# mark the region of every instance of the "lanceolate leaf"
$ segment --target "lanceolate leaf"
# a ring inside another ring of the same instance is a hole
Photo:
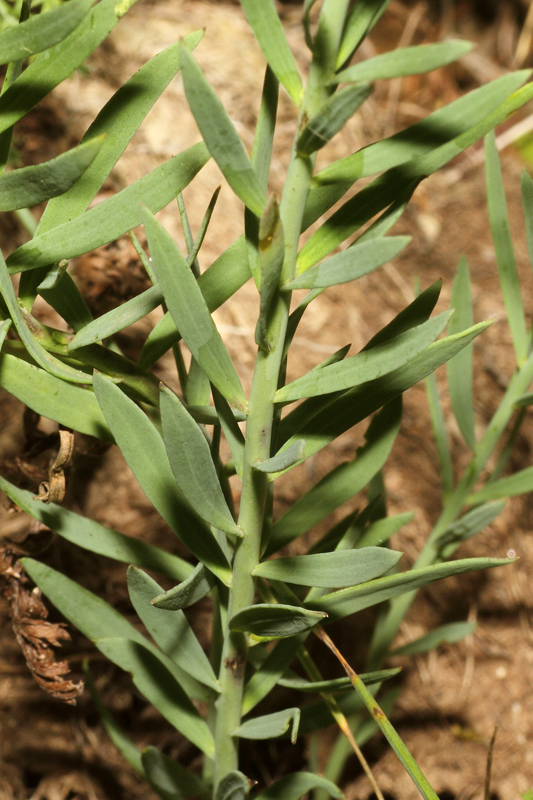
[[[435,649],[444,643],[455,643],[474,632],[477,626],[477,622],[470,622],[466,621],[446,624],[437,628],[426,635],[398,648],[391,653],[390,656],[411,655],[425,653]]]
[[[288,449],[279,454],[277,454],[266,461],[254,464],[253,468],[259,471],[269,473],[275,473],[285,471],[298,463],[302,460],[305,450],[305,444],[304,440],[299,440],[294,442],[292,446]]]
[[[50,161],[39,165],[17,169],[0,176],[0,211],[10,211],[22,208],[27,208],[63,193],[80,177],[97,155],[104,139],[100,137],[87,142],[65,153]]]
[[[293,661],[300,647],[304,642],[308,634],[308,628],[298,635],[281,639],[277,642],[265,660],[252,676],[245,686],[242,705],[242,714],[246,715],[276,686]]]
[[[387,404],[373,420],[367,431],[365,444],[357,450],[355,458],[336,467],[303,496],[274,524],[267,552],[271,553],[307,531],[364,488],[382,466],[389,454],[397,434],[401,418],[401,400]]]
[[[297,144],[297,150],[302,155],[310,155],[325,146],[335,134],[339,132],[371,93],[373,87],[369,84],[363,84],[359,86],[345,88],[334,93],[327,98],[318,112],[308,121],[300,135]]]
[[[525,220],[526,238],[530,263],[533,269],[533,180],[527,171],[523,170],[521,181],[522,197],[522,201]]]
[[[136,564],[165,575],[176,580],[185,580],[192,573],[192,566],[178,557],[146,542],[127,536],[56,504],[52,503],[46,504],[35,500],[33,493],[18,488],[0,476],[0,489],[21,509],[65,539],[89,551],[130,564]]]
[[[208,594],[215,584],[214,579],[210,573],[203,564],[199,563],[194,570],[187,578],[174,588],[153,597],[151,602],[156,608],[174,611],[188,607],[193,605]]]
[[[306,442],[304,457],[309,457],[345,431],[392,399],[424,378],[452,357],[484,330],[488,327],[488,323],[481,323],[466,331],[435,342],[407,365],[369,383],[317,403],[313,399],[305,402],[282,421],[280,428],[280,440],[284,442],[282,450],[288,449],[296,439],[304,438]],[[305,403],[314,403],[308,409]]]
[[[337,65],[339,67],[351,57],[361,42],[370,31],[380,18],[389,4],[391,0],[359,0],[351,9],[346,22],[344,36],[339,51]]]
[[[8,129],[84,62],[107,36],[119,20],[133,4],[136,0],[127,0],[117,4],[116,0],[102,0],[88,13],[67,38],[38,56],[14,83],[4,93],[0,98],[0,132]],[[58,11],[65,12],[62,6]]]
[[[341,550],[328,553],[324,553],[289,557],[264,561],[253,570],[252,574],[269,579],[302,585],[328,588],[353,586],[377,578],[397,564],[402,554],[399,552],[379,547],[367,547],[361,550]]]
[[[330,781],[318,775],[308,772],[299,772],[288,775],[277,781],[254,797],[254,800],[292,800],[298,800],[314,789],[323,790],[331,797],[336,798],[343,798],[344,796],[340,789]]]
[[[230,582],[231,572],[226,557],[209,529],[196,515],[176,485],[161,436],[143,411],[115,385],[101,375],[95,374],[95,392],[116,441],[145,494],[160,514],[193,554],[202,561],[226,584]]]
[[[120,638],[97,638],[94,643],[108,658],[124,670],[131,673],[134,685],[171,725],[209,757],[214,756],[214,743],[212,735],[207,725],[187,695],[161,660],[156,657],[152,651],[137,641]]]
[[[202,293],[190,268],[173,239],[150,213],[143,209],[143,219],[154,266],[164,298],[174,321],[190,351],[209,379],[228,401],[242,410],[246,410],[246,399],[238,376],[232,361],[212,319]]]
[[[274,398],[275,402],[286,402],[348,389],[366,382],[374,380],[401,367],[411,361],[429,346],[444,329],[450,317],[448,311],[388,341],[340,362],[310,373],[278,390]]]
[[[456,561],[437,564],[428,567],[413,569],[406,572],[380,578],[357,587],[340,590],[313,600],[309,602],[310,607],[315,610],[325,611],[328,615],[328,622],[336,620],[405,593],[412,591],[442,578],[460,574],[471,571],[490,568],[512,563],[515,559],[481,558],[470,558]]]
[[[510,229],[500,162],[494,136],[492,132],[485,138],[485,156],[488,209],[498,268],[500,282],[507,316],[519,365],[527,358],[528,339],[521,295],[520,285]]]
[[[275,196],[270,196],[259,223],[258,240],[258,256],[260,287],[260,310],[256,334],[256,343],[268,350],[269,344],[267,331],[270,311],[272,303],[278,289],[285,253],[284,233],[282,224],[279,214],[279,207]]]
[[[232,734],[241,738],[259,740],[281,737],[290,729],[291,742],[294,744],[297,738],[300,713],[300,708],[290,708],[285,710],[248,720],[242,723]]]
[[[30,270],[82,254],[113,240],[140,224],[142,220],[140,202],[156,213],[174,199],[190,182],[208,159],[208,154],[202,142],[169,160],[135,183],[69,222],[60,225],[36,237],[12,253],[7,260],[11,272]]]
[[[218,692],[220,688],[212,668],[194,633],[181,610],[170,613],[154,606],[151,601],[155,597],[162,594],[162,587],[141,569],[130,565],[127,575],[128,588],[131,601],[139,617],[158,646],[176,664],[193,678]]]
[[[372,272],[398,255],[411,241],[411,237],[405,236],[378,238],[356,244],[309,269],[297,278],[281,288],[286,291],[305,288],[310,289],[323,288],[349,282],[357,279]]]
[[[302,607],[279,604],[256,604],[242,610],[232,617],[229,623],[230,630],[246,632],[261,639],[272,639],[292,637],[310,628],[324,620],[327,614],[323,612],[310,611]]]
[[[486,486],[470,495],[467,499],[468,505],[475,505],[489,501],[508,497],[533,491],[533,467],[528,467],[512,475],[487,484]]]
[[[402,48],[378,55],[347,68],[337,73],[332,82],[337,83],[346,82],[373,81],[383,79],[390,79],[401,76],[406,76],[428,72],[450,63],[469,52],[472,48],[472,44],[468,42],[459,40],[453,40],[445,42]]]
[[[473,364],[473,345],[469,345],[447,363],[447,372],[452,408],[462,434],[467,444],[474,450],[476,446],[474,423],[472,386]],[[455,309],[455,313],[451,318],[449,328],[450,334],[458,333],[472,326],[474,320],[473,316],[472,297],[469,271],[466,259],[463,255],[461,260],[453,283],[451,303],[451,307]]]
[[[208,149],[235,193],[256,216],[261,217],[267,198],[260,185],[249,158],[237,133],[225,110],[193,57],[183,46],[180,50],[180,56],[185,91],[189,105]]]
[[[173,760],[153,746],[149,746],[141,753],[141,762],[148,780],[155,789],[167,800],[180,800],[191,797],[209,800],[211,793],[209,787],[189,770],[185,768],[178,762]]]
[[[48,49],[62,41],[76,28],[96,0],[71,0],[68,4],[31,18],[12,27],[6,28],[0,35],[0,65],[15,61],[24,59]]]
[[[161,415],[165,445],[172,470],[180,490],[199,516],[216,528],[241,537],[243,533],[233,520],[220,486],[208,443],[198,425],[192,418],[176,395],[166,388],[162,386],[161,397]]]
[[[70,220],[84,212],[98,192],[104,181],[157,99],[179,70],[178,46],[177,42],[156,55],[144,65],[111,97],[83,136],[83,142],[112,130],[112,135],[106,136],[103,146],[91,166],[69,191],[48,204],[39,224],[39,232],[42,233]],[[194,49],[202,37],[204,31],[197,31],[184,37],[183,41],[189,48]]]
[[[469,511],[445,529],[435,542],[440,552],[440,556],[444,558],[449,557],[459,545],[463,541],[475,535],[493,522],[502,511],[505,505],[504,501],[492,501],[481,505]]]
[[[312,682],[302,679],[294,673],[278,680],[279,685],[293,690],[311,694],[315,694],[325,692],[335,692],[351,690],[352,686],[350,679],[347,677],[338,678],[330,680]],[[366,685],[371,685],[376,683],[380,683],[399,674],[402,668],[393,668],[395,669],[383,670],[358,675]]]
[[[298,106],[301,101],[303,93],[302,81],[279,19],[273,0],[242,0],[242,6],[257,40],[270,67],[293,101]]]

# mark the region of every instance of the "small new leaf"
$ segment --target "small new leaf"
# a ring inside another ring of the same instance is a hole
[[[243,609],[231,618],[229,625],[230,630],[248,633],[261,640],[284,638],[291,637],[311,628],[327,617],[327,613],[313,611],[300,607],[281,604],[257,604]]]

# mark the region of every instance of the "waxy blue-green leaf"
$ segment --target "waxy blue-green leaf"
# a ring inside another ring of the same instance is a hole
[[[414,512],[405,512],[405,513],[394,515],[372,522],[365,530],[354,546],[358,549],[373,546],[380,546],[389,540],[395,533],[412,520],[414,516]]]
[[[307,200],[303,223],[304,230],[333,206],[358,179],[390,169],[418,156],[423,155],[459,135],[480,121],[529,78],[530,70],[524,70],[501,77],[465,95],[392,136],[373,143],[344,158],[333,163],[314,176]],[[355,10],[361,6],[359,1],[353,8]]]
[[[193,572],[183,581],[173,588],[154,597],[151,601],[152,605],[159,609],[174,611],[192,606],[208,594],[214,586],[215,582],[213,577],[203,564],[198,563]]]
[[[182,610],[177,610],[171,615],[152,604],[153,598],[163,593],[162,587],[139,567],[129,566],[127,574],[127,580],[130,599],[139,617],[158,646],[174,663],[193,678],[216,692],[220,692],[220,686],[209,662]]]
[[[407,364],[419,355],[442,333],[450,318],[450,312],[444,312],[436,317],[390,340],[338,363],[307,374],[278,390],[274,397],[275,402],[289,402],[299,399],[345,390],[379,378]]]
[[[405,593],[412,591],[440,579],[472,571],[486,569],[501,566],[512,563],[516,559],[502,558],[470,558],[409,570],[405,572],[383,577],[377,579],[353,588],[343,589],[309,601],[309,606],[314,610],[325,611],[328,615],[327,623],[336,620]]]
[[[296,439],[304,438],[306,442],[304,458],[311,456],[342,433],[421,380],[451,358],[478,335],[488,327],[490,323],[479,323],[467,331],[437,341],[401,369],[395,370],[381,378],[337,395],[330,395],[330,399],[317,401],[313,398],[305,402],[282,421],[280,428],[280,439],[283,443],[282,450],[289,448]]]
[[[14,26],[5,28],[0,35],[0,65],[15,61],[24,59],[48,49],[62,41],[76,28],[96,0],[71,0],[57,9],[40,14]]]
[[[202,142],[172,158],[135,183],[69,222],[60,225],[36,237],[13,252],[7,260],[11,272],[30,270],[82,254],[113,240],[140,224],[142,220],[140,202],[156,213],[174,199],[190,182],[208,159],[208,154]]]
[[[247,403],[240,380],[229,354],[211,317],[208,307],[197,282],[190,268],[173,239],[147,209],[142,209],[143,220],[154,267],[166,303],[174,321],[190,351],[209,379],[230,403],[245,411]]]
[[[242,704],[242,715],[248,714],[278,683],[296,657],[298,651],[308,635],[309,630],[306,629],[298,635],[280,639],[268,654],[266,658],[245,685]]]
[[[307,531],[364,488],[386,461],[396,437],[400,425],[402,405],[401,400],[394,400],[383,408],[373,419],[365,434],[365,444],[358,449],[354,459],[340,464],[319,481],[315,486],[295,502],[289,509],[273,526],[267,552],[270,554]]]
[[[428,376],[425,381],[426,390],[431,423],[433,431],[439,464],[440,472],[440,478],[442,486],[443,497],[447,498],[453,489],[454,479],[454,471],[451,451],[445,416],[439,391],[436,374],[434,373]]]
[[[353,689],[349,677],[343,677],[329,680],[317,681],[308,681],[289,671],[289,674],[282,678],[278,681],[279,685],[292,690],[310,694],[315,694],[325,692],[339,692]],[[382,682],[397,675],[401,672],[401,668],[392,668],[394,669],[383,670],[360,674],[359,676],[366,685],[370,685]]]
[[[154,658],[160,661],[163,667],[170,672],[176,686],[180,686],[193,698],[202,698],[197,693],[198,682],[192,680],[133,626],[116,610],[102,599],[59,572],[44,564],[29,558],[24,558],[24,567],[26,571],[60,613],[76,627],[89,639],[94,640],[105,637],[116,637],[140,644],[151,652]]]
[[[533,269],[533,180],[527,171],[523,170],[521,178],[521,183],[522,203],[525,221],[526,239],[530,264]]]
[[[221,488],[208,443],[202,431],[175,394],[163,386],[161,392],[161,416],[165,446],[172,471],[180,490],[199,516],[215,528],[240,537],[243,533],[234,520],[228,507]],[[204,560],[199,558],[210,568],[212,567]]]
[[[502,511],[505,506],[505,501],[492,501],[481,505],[469,511],[452,524],[448,526],[436,540],[435,544],[439,549],[440,555],[443,559],[449,557],[459,545],[460,543],[473,536],[491,524]]]
[[[337,61],[337,68],[341,67],[347,59],[350,59],[363,40],[378,21],[386,9],[391,0],[359,0],[351,8],[346,20],[344,33],[339,50]]]
[[[274,639],[291,637],[309,629],[324,620],[327,614],[323,612],[310,611],[302,607],[283,604],[257,604],[243,609],[231,618],[229,622],[230,630],[248,633],[259,639]]]
[[[466,443],[474,450],[476,445],[474,422],[472,384],[473,372],[473,345],[469,345],[447,363],[447,373],[450,396],[453,412]],[[474,322],[470,276],[466,258],[462,256],[454,280],[452,290],[451,307],[456,310],[450,321],[449,328],[450,334],[458,333],[472,326]]]
[[[0,132],[10,128],[49,93],[75,70],[82,65],[107,36],[120,19],[136,0],[126,0],[117,4],[116,0],[103,0],[90,10],[72,32],[62,41],[53,47],[40,54],[5,92],[0,98]],[[63,5],[58,11],[65,13]]]
[[[357,243],[345,250],[312,267],[292,281],[281,288],[285,291],[307,288],[307,289],[324,288],[349,282],[357,279],[372,272],[398,255],[411,241],[411,236],[397,236],[372,239],[361,243]]]
[[[134,685],[171,725],[210,758],[214,756],[214,741],[208,726],[178,682],[162,661],[149,649],[139,641],[122,638],[99,637],[94,640],[99,650],[121,669],[131,673]]]
[[[263,462],[259,462],[253,465],[252,468],[259,471],[267,473],[274,473],[283,472],[300,462],[303,457],[305,449],[305,444],[304,440],[299,440],[294,442],[291,447]]]
[[[12,323],[11,319],[5,319],[0,324],[0,351],[3,344],[8,331]]]
[[[487,484],[481,489],[468,496],[467,501],[467,505],[475,505],[489,501],[518,495],[533,491],[533,467],[529,467],[519,471],[512,475]]]
[[[256,740],[261,740],[273,738],[277,738],[284,735],[290,728],[290,735],[291,741],[294,745],[297,739],[300,714],[300,708],[290,708],[282,711],[276,712],[244,721],[238,728],[233,731],[232,735],[240,738]]]
[[[256,216],[260,217],[266,203],[266,196],[259,182],[243,144],[225,110],[194,58],[186,48],[182,47],[180,53],[183,79],[186,97],[206,145],[211,155],[217,163],[233,191]]]
[[[141,488],[158,512],[191,552],[228,585],[231,578],[231,571],[225,556],[209,528],[199,519],[191,508],[185,493],[181,492],[176,484],[163,441],[158,431],[142,410],[113,383],[99,374],[95,374],[95,391],[102,410],[115,439]]]
[[[273,0],[242,0],[241,4],[258,43],[270,67],[295,104],[299,107],[303,94],[303,85],[293,56],[286,38],[276,9]]]
[[[405,332],[412,330],[428,320],[438,301],[442,287],[442,280],[439,279],[422,292],[406,307],[401,311],[386,325],[371,338],[364,347],[362,351],[368,351],[376,346],[392,340]]]
[[[32,493],[16,487],[0,475],[0,489],[21,509],[65,539],[85,549],[122,562],[139,565],[180,581],[186,580],[192,572],[192,566],[178,557],[162,549],[141,540],[130,537],[53,503],[46,504],[35,500]]]
[[[122,85],[101,110],[82,138],[82,143],[103,133],[111,132],[91,166],[69,191],[48,204],[39,224],[40,233],[67,222],[86,210],[146,116],[158,98],[180,69],[178,50],[179,44],[175,43],[153,57]],[[203,36],[203,31],[196,31],[184,37],[183,42],[191,49],[195,48]]]
[[[231,770],[219,781],[216,791],[215,800],[245,800],[249,793],[251,787],[248,778],[241,772],[237,770]]]
[[[455,643],[461,640],[475,631],[478,623],[465,621],[446,624],[439,627],[433,630],[429,633],[411,642],[396,649],[390,653],[391,656],[408,655],[412,655],[429,652],[435,649],[444,643]]]
[[[200,779],[178,762],[173,760],[153,746],[149,746],[142,751],[141,761],[147,780],[165,800],[185,800],[190,797],[199,798],[203,800],[209,800],[211,796],[210,788]]]
[[[260,292],[260,309],[255,338],[258,345],[268,350],[270,346],[268,338],[268,325],[271,306],[279,288],[280,278],[285,255],[285,244],[283,227],[279,213],[279,206],[276,198],[273,194],[268,200],[260,220],[258,232],[258,257]]]
[[[101,439],[112,440],[112,436],[93,392],[66,382],[56,377],[23,359],[3,353],[0,357],[0,386],[37,413],[72,429]]]
[[[344,796],[340,789],[333,783],[327,779],[313,773],[303,772],[294,773],[287,775],[277,781],[254,797],[254,800],[292,800],[298,800],[313,790],[324,790],[330,797],[342,799]]]
[[[103,143],[103,137],[87,142],[47,162],[34,166],[26,167],[8,172],[0,176],[0,211],[10,211],[35,205],[63,193],[70,188],[96,157]]]
[[[510,228],[501,167],[494,134],[492,131],[485,137],[485,166],[487,190],[487,203],[500,283],[510,330],[512,337],[517,360],[519,365],[526,360],[528,352],[528,337],[520,285]]]
[[[372,81],[412,75],[429,72],[451,63],[472,50],[473,44],[460,40],[451,40],[445,42],[401,48],[375,56],[351,66],[337,73],[329,83]]]
[[[380,547],[367,547],[359,550],[342,550],[325,553],[287,557],[265,561],[255,567],[252,574],[263,578],[301,585],[328,588],[353,586],[377,578],[397,564],[403,553]]]
[[[295,274],[300,274],[318,262],[358,230],[378,213],[387,207],[404,191],[407,185],[413,184],[434,173],[499,124],[533,97],[533,84],[530,83],[515,92],[479,122],[458,136],[435,149],[387,171],[349,200],[324,223],[309,239],[299,253]]]
[[[309,119],[299,136],[297,143],[297,150],[300,155],[309,156],[326,145],[345,125],[372,92],[372,87],[369,83],[352,87],[347,87],[335,92],[326,99],[317,113]]]
[[[233,465],[236,473],[242,481],[244,465],[244,456],[245,440],[242,432],[240,428],[235,414],[223,396],[214,387],[212,393],[218,419],[225,436],[226,441],[230,448],[231,452]]]

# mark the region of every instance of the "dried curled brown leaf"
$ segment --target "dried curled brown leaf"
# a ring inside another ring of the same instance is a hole
[[[0,547],[0,575],[5,581],[0,590],[9,603],[13,629],[28,666],[39,686],[56,698],[70,705],[75,705],[77,697],[83,692],[83,682],[74,682],[69,678],[70,667],[67,661],[56,661],[55,654],[52,648],[61,646],[62,642],[70,640],[70,634],[63,623],[52,623],[47,620],[48,612],[41,599],[41,592],[37,587],[30,589],[23,568],[12,549],[4,545]]]

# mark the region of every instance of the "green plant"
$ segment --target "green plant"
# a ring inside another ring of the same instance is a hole
[[[325,777],[304,771],[251,791],[256,799],[342,796],[335,784],[350,747],[369,769],[359,748],[379,727],[425,799],[437,797],[387,717],[395,692],[376,697],[382,683],[397,671],[381,669],[416,589],[444,577],[509,563],[514,559],[476,558],[450,560],[460,543],[490,523],[503,508],[500,498],[533,488],[531,469],[501,479],[520,416],[495,468],[479,489],[477,483],[518,405],[528,403],[533,364],[509,233],[492,129],[533,96],[528,71],[507,75],[396,134],[314,173],[315,154],[337,133],[371,93],[371,81],[431,70],[460,56],[469,46],[456,42],[400,50],[349,66],[352,56],[387,7],[389,0],[323,0],[319,10],[314,0],[304,2],[303,24],[313,63],[303,84],[272,1],[240,0],[268,64],[251,159],[191,52],[203,36],[199,31],[154,57],[115,94],[75,149],[46,164],[0,176],[0,209],[7,212],[50,200],[31,240],[0,261],[1,337],[12,327],[17,335],[2,341],[0,384],[34,410],[65,427],[117,443],[147,497],[190,552],[190,561],[106,528],[59,505],[64,454],[56,459],[42,503],[1,477],[0,486],[19,507],[76,545],[127,563],[130,598],[151,639],[101,599],[45,563],[25,557],[22,565],[52,603],[112,661],[131,674],[140,693],[205,756],[201,777],[151,747],[140,753],[94,695],[110,735],[128,760],[161,797],[245,798],[251,787],[239,759],[239,739],[264,739],[315,731],[335,719],[342,732]],[[478,443],[474,434],[470,380],[472,343],[488,323],[473,324],[467,263],[460,264],[453,291],[454,316],[447,312],[431,318],[441,286],[431,285],[352,358],[344,348],[297,380],[285,384],[285,361],[302,315],[322,291],[376,270],[408,245],[407,237],[386,237],[420,182],[486,133],[490,212],[504,296],[518,367],[495,417]],[[60,30],[50,11],[0,36],[0,58],[10,65],[0,102],[0,147],[6,164],[13,124],[84,61],[132,3],[69,0]],[[401,554],[386,544],[412,515],[386,516],[381,473],[401,423],[401,393],[426,378],[443,476],[443,512],[415,566],[403,573],[395,569]],[[92,209],[87,208],[153,103],[180,68],[186,96],[204,140]],[[153,287],[95,321],[68,270],[68,260],[118,237],[143,223],[151,259],[132,237]],[[197,263],[216,197],[194,239],[181,194],[211,156],[245,207],[244,234],[202,273]],[[210,315],[252,276],[258,289],[257,356],[249,398]],[[370,416],[364,444],[276,519],[273,496],[276,480]],[[367,675],[356,675],[326,633],[327,624],[374,605],[381,608],[370,647]],[[282,198],[266,197],[279,83],[300,110]],[[446,361],[454,414],[473,458],[456,486],[433,372]],[[302,556],[270,558],[367,487],[368,505],[337,523]],[[148,336],[137,363],[125,358],[113,343],[114,335],[161,304],[166,313]],[[212,642],[206,657],[182,612],[209,594],[214,602]],[[254,716],[254,708],[278,685],[321,696],[315,703]],[[314,632],[344,664],[346,679],[324,680],[305,645]],[[153,214],[177,198],[187,246],[185,257]],[[402,651],[421,652],[468,634],[473,626],[463,623],[432,632]],[[160,385],[151,368],[170,349],[174,353],[182,397]],[[46,327],[31,314],[38,293],[64,318],[72,334]],[[300,246],[300,235],[340,200],[359,178],[380,175],[340,206]],[[533,241],[533,182],[526,176],[523,185],[530,249]],[[166,592],[145,570],[162,574],[177,584]],[[238,514],[228,479],[233,474],[241,480]],[[309,289],[306,298],[291,312],[291,291]],[[221,459],[222,436],[232,452],[229,462]],[[38,56],[25,71],[20,71],[28,50]],[[9,276],[21,273],[17,298]],[[290,671],[298,659],[307,679]],[[187,367],[181,344],[191,353]],[[346,240],[349,248],[331,255]]]

